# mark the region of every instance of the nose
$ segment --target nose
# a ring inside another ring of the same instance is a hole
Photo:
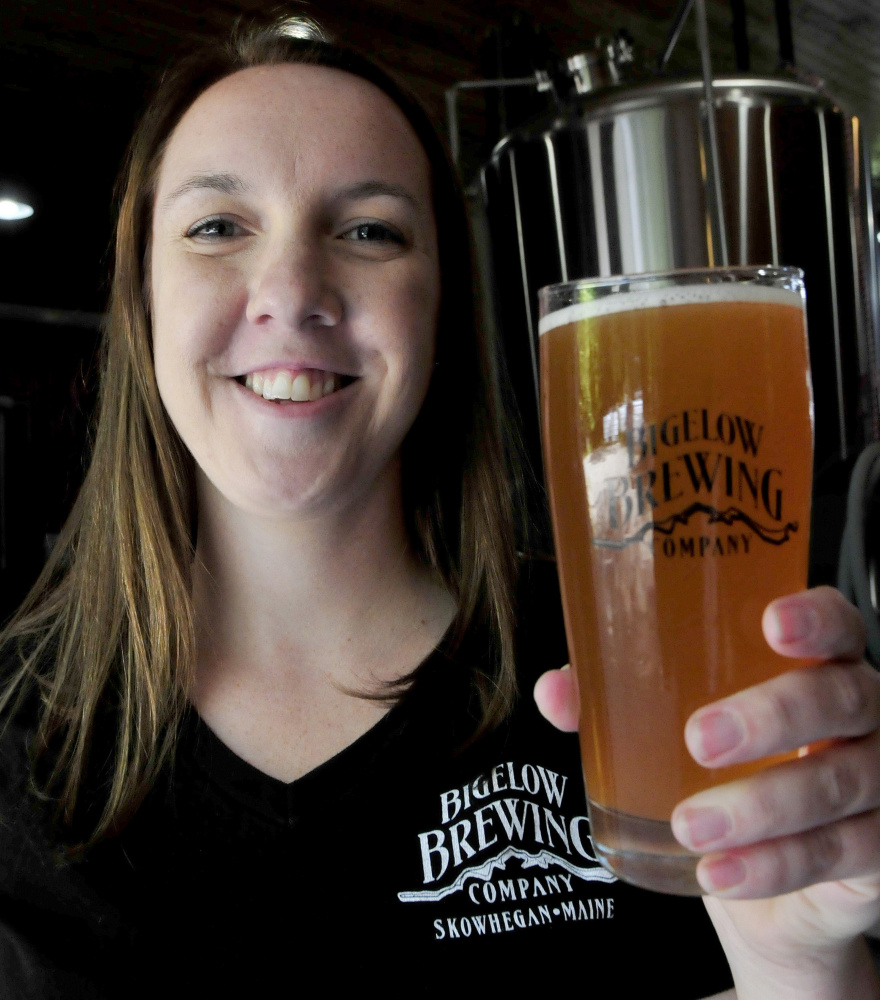
[[[294,330],[311,327],[334,326],[341,321],[343,314],[342,298],[331,276],[322,248],[311,241],[297,240],[274,246],[267,246],[260,255],[250,285],[246,314],[248,321],[257,325],[276,325]]]

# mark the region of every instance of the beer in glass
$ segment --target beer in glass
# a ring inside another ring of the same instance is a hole
[[[812,462],[812,408],[802,275],[794,269],[766,267],[698,270],[565,283],[540,290],[542,434],[568,640],[581,698],[581,744],[593,839],[600,860],[622,878],[659,891],[697,895],[696,858],[671,835],[670,815],[677,802],[710,785],[730,781],[768,763],[709,770],[693,762],[684,743],[684,723],[694,710],[794,666],[771,650],[762,637],[761,616],[769,601],[806,586]]]

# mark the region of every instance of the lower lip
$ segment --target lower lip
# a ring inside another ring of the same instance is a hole
[[[313,401],[280,401],[268,400],[247,387],[236,381],[232,383],[257,406],[264,412],[280,419],[288,419],[305,418],[320,414],[336,405],[340,402],[339,398],[347,395],[349,389],[356,384],[357,380],[325,396]]]

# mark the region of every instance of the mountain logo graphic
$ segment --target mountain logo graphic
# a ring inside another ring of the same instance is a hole
[[[505,872],[507,862],[513,858],[522,861],[522,871],[532,868],[548,869],[552,865],[558,865],[571,874],[587,882],[598,882],[611,883],[618,880],[615,876],[599,865],[588,867],[581,867],[547,850],[531,853],[519,848],[508,846],[499,855],[480,864],[461,871],[454,881],[447,886],[433,890],[404,891],[397,894],[401,902],[436,902],[463,890],[468,879],[474,879],[486,882],[490,881],[495,871]]]
[[[686,526],[693,515],[701,513],[707,515],[709,524],[721,524],[730,526],[738,522],[747,526],[764,542],[776,546],[784,544],[798,528],[798,522],[790,522],[779,528],[766,527],[738,508],[729,507],[723,511],[718,511],[715,507],[696,501],[684,510],[658,521],[649,521],[641,526],[638,531],[623,539],[593,538],[593,546],[600,548],[621,549],[645,539],[650,532],[655,531],[665,535],[672,535],[678,525]]]

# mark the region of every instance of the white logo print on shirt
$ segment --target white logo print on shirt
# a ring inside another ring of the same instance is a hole
[[[419,850],[424,888],[398,892],[401,903],[436,903],[463,892],[471,906],[469,915],[433,919],[434,937],[438,940],[521,929],[562,920],[607,919],[614,916],[614,898],[578,898],[577,883],[611,883],[617,880],[595,860],[586,815],[567,816],[561,811],[568,778],[542,766],[510,761],[496,765],[488,774],[440,795],[440,827],[418,834]],[[525,903],[522,907],[497,909],[496,904]]]

